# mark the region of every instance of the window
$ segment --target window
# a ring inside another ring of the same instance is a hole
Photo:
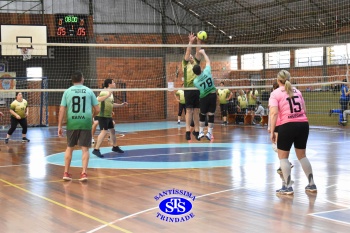
[[[348,64],[350,61],[349,57],[350,55],[350,44],[346,44],[348,45],[339,45],[327,47],[327,63],[328,65],[341,64]]]
[[[263,60],[262,53],[257,53],[253,54],[245,54],[241,56],[242,70],[262,70],[263,68]]]
[[[43,78],[42,71],[42,67],[29,67],[27,68],[26,69],[27,77],[32,78],[27,80],[29,81],[34,81],[41,80],[42,76]]]
[[[295,65],[296,67],[315,66],[319,66],[323,65],[323,48],[321,47],[317,47],[319,48],[313,48],[299,49],[295,50]]]
[[[231,56],[230,59],[230,69],[233,70],[238,70],[238,56]]]
[[[289,68],[290,66],[290,51],[279,51],[277,52],[266,53],[265,56],[265,65],[266,69],[279,68]]]

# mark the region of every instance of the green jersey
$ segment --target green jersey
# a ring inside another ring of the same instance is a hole
[[[114,98],[112,94],[111,96],[104,100],[99,103],[100,107],[100,111],[99,116],[102,117],[108,118],[112,118],[112,114],[113,110]],[[107,96],[109,95],[109,91],[102,91],[99,95],[99,97]]]
[[[229,97],[231,92],[229,91],[231,90],[225,89],[220,89],[219,88],[218,93],[220,104],[227,104],[228,102],[227,98]]]
[[[211,68],[210,66],[206,66],[202,73],[198,76],[195,78],[194,83],[193,81],[195,87],[199,89],[200,93],[200,98],[203,98],[209,94],[215,92],[216,90],[216,89],[213,78],[211,72]]]
[[[16,100],[15,100],[11,103],[10,108],[12,110],[22,118],[20,119],[26,118],[26,109],[28,105],[26,100],[24,99],[20,102]],[[11,114],[12,115],[10,116],[15,118],[15,116]]]
[[[196,75],[194,74],[192,69],[194,65],[198,64],[201,62],[195,58],[192,59],[194,59],[194,63],[192,64],[184,59],[183,58],[182,64],[184,79],[184,87],[194,87],[193,82],[196,77]]]
[[[67,107],[67,130],[92,130],[92,106],[98,105],[97,99],[94,93],[87,87],[83,85],[74,85],[65,91],[62,98],[61,102],[61,106]]]
[[[175,93],[178,97],[179,95],[180,104],[185,104],[184,90],[183,92],[183,90],[179,90]]]

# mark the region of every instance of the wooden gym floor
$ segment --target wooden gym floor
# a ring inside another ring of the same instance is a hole
[[[311,127],[307,153],[312,164],[318,193],[308,193],[304,190],[307,180],[294,154],[291,154],[290,161],[295,165],[292,171],[295,195],[282,196],[276,195],[275,190],[281,187],[281,181],[276,171],[279,165],[276,153],[272,149],[266,129],[260,126],[215,125],[213,143],[206,140],[187,142],[184,137],[185,131],[183,123],[179,126],[174,122],[145,122],[133,124],[117,124],[118,144],[125,150],[124,154],[111,153],[107,140],[103,143],[105,158],[101,159],[91,154],[88,172],[89,180],[84,183],[78,181],[81,163],[81,155],[79,151],[74,154],[71,171],[74,180],[70,182],[62,182],[63,166],[63,153],[66,147],[65,138],[57,138],[57,127],[29,128],[28,133],[31,142],[23,145],[20,141],[20,129],[16,130],[12,140],[6,145],[3,140],[6,134],[6,129],[0,130],[0,217],[0,232],[175,232],[308,232],[350,232],[350,161],[348,145],[350,141],[350,133],[343,128],[333,128]],[[162,211],[165,204],[169,201],[175,208],[174,199],[186,202],[186,214],[176,215]],[[182,193],[168,193],[174,189],[182,190]]]

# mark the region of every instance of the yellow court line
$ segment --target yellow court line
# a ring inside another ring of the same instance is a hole
[[[117,226],[109,223],[100,219],[85,213],[70,207],[55,201],[45,197],[37,194],[25,189],[18,186],[12,183],[2,179],[0,179],[0,181],[20,190],[42,199],[59,206],[72,211],[86,217],[96,221],[100,223],[108,226],[115,229],[125,233],[131,233],[131,232],[127,230]]]

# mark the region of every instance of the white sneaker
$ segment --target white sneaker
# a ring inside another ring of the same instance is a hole
[[[198,136],[198,140],[199,140],[204,137],[204,133],[202,132],[200,132]]]
[[[212,134],[209,132],[207,132],[206,137],[210,142],[212,138]]]

